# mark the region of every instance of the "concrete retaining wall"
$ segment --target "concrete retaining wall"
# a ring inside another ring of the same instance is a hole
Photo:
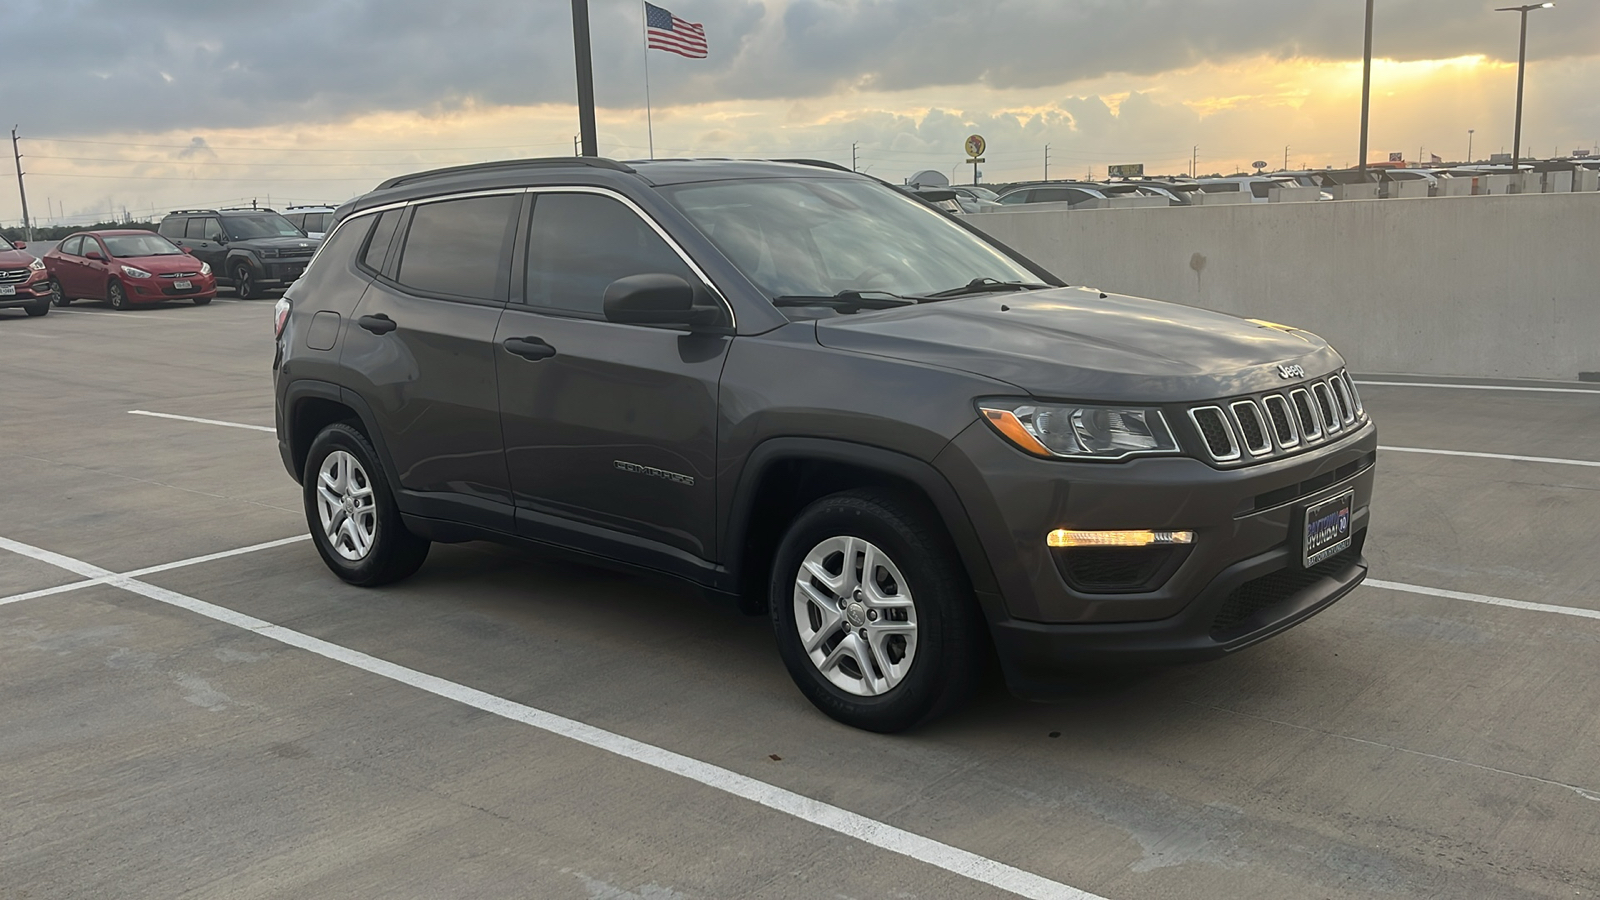
[[[969,221],[1075,284],[1202,307],[1308,328],[1328,338],[1356,371],[1574,379],[1580,371],[1600,371],[1600,193],[1583,193],[1111,210],[1007,211],[973,215]]]

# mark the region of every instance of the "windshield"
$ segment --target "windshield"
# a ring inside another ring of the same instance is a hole
[[[142,235],[109,235],[102,238],[111,256],[121,258],[177,255],[183,253],[178,247],[163,237],[153,233]]]
[[[844,291],[875,291],[911,296],[959,288],[981,277],[1003,282],[1038,282],[1039,276],[940,214],[890,188],[865,180],[784,179],[687,184],[663,191],[749,279],[771,298],[790,296],[832,296]]]
[[[282,236],[295,237],[304,237],[303,233],[286,219],[275,213],[227,216],[224,221],[229,236],[234,239],[245,239]]]

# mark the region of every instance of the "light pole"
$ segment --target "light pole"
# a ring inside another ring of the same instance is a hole
[[[591,58],[588,0],[571,0],[579,116],[580,122],[581,150],[583,156],[594,157],[598,155],[595,116],[593,74]]]
[[[1371,68],[1372,62],[1372,33],[1374,0],[1367,0],[1365,17],[1364,60],[1363,76],[1360,145],[1359,169],[1362,181],[1366,180],[1368,146],[1368,134]]]
[[[1470,165],[1472,162],[1472,142],[1475,129],[1468,129],[1469,139],[1468,153],[1467,155],[1466,162]]]
[[[1543,3],[1496,9],[1496,11],[1514,11],[1520,13],[1521,20],[1517,91],[1514,133],[1514,142],[1512,172],[1516,175],[1520,170],[1520,145],[1522,114],[1527,23],[1527,12],[1537,9],[1550,8],[1554,6],[1553,2]],[[1513,185],[1514,190],[1519,186]]]

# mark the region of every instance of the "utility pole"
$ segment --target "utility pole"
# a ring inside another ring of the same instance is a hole
[[[1048,183],[1049,177],[1050,149],[1050,144],[1046,144],[1044,150],[1044,181]]]
[[[1368,148],[1370,93],[1372,54],[1373,14],[1374,0],[1366,0],[1365,21],[1364,58],[1359,156],[1358,166],[1362,181],[1366,181]]]
[[[1190,177],[1193,178],[1197,177],[1197,163],[1198,145],[1195,145],[1192,150],[1191,170]]]
[[[857,152],[858,142],[852,142],[851,153],[851,171],[857,171]]]
[[[1290,146],[1286,145],[1285,149],[1283,171],[1287,171],[1289,168],[1289,154]]]
[[[576,73],[582,156],[593,157],[598,156],[595,117],[594,90],[589,22],[588,0],[571,0],[572,10]]]
[[[579,157],[582,155],[581,150],[580,138],[578,135],[574,135],[574,156]]]
[[[12,138],[23,221],[23,227],[25,234],[25,240],[32,242],[33,236],[28,211],[23,177],[24,173],[20,161],[21,157],[17,126],[12,129]]]
[[[1472,162],[1472,146],[1473,136],[1475,132],[1475,129],[1468,129],[1469,140],[1468,151],[1466,162],[1470,165]]]

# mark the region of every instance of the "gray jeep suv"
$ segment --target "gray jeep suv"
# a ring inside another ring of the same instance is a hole
[[[992,656],[1016,693],[1047,695],[1087,667],[1218,658],[1289,628],[1332,604],[1362,581],[1377,437],[1338,353],[1300,329],[1065,285],[1055,276],[963,222],[885,184],[820,163],[687,160],[627,163],[568,158],[484,164],[397,178],[347,205],[311,267],[277,305],[276,424],[284,464],[303,486],[306,514],[320,555],[341,579],[368,586],[404,578],[422,565],[431,541],[503,540],[685,579],[771,619],[781,656],[802,692],[829,716],[869,730],[903,730],[951,708],[970,693]]]

